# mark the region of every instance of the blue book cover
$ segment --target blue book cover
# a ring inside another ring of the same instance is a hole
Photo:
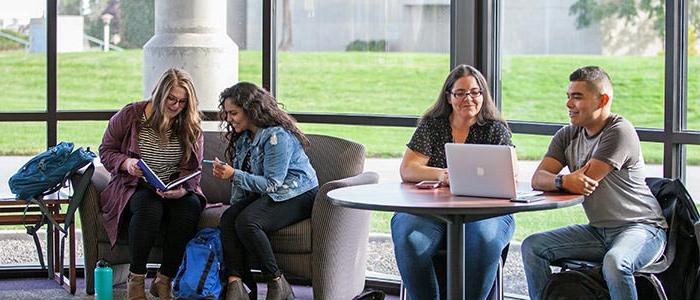
[[[139,160],[137,164],[141,169],[143,174],[143,178],[152,186],[158,190],[163,191],[167,191],[176,187],[190,179],[191,179],[202,173],[198,171],[179,178],[173,181],[166,185],[163,182],[143,160]]]

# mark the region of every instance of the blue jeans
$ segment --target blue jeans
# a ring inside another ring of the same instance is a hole
[[[396,213],[393,217],[391,222],[392,236],[398,268],[410,299],[416,300],[431,299],[439,299],[439,288],[432,258],[438,251],[446,234],[446,224],[436,219],[405,213]],[[486,299],[495,280],[501,253],[505,246],[509,244],[515,227],[514,220],[511,215],[507,215],[464,224],[465,240],[465,299]]]
[[[524,240],[521,247],[530,298],[534,300],[541,299],[544,288],[551,276],[550,262],[560,259],[577,259],[598,262],[602,262],[603,275],[609,289],[611,299],[637,299],[637,295],[633,275],[635,271],[653,262],[662,252],[665,246],[666,234],[664,229],[645,224],[634,223],[628,225],[612,228],[600,228],[587,225],[574,225],[531,235]]]

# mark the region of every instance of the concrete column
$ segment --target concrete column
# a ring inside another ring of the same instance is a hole
[[[182,68],[192,75],[197,93],[200,101],[199,110],[218,110],[218,94],[225,88],[234,84],[238,81],[238,47],[226,33],[226,0],[155,0],[155,34],[144,46],[144,98],[149,97],[155,84],[165,70],[172,67]]]

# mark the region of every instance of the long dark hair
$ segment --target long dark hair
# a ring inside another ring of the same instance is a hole
[[[188,161],[192,155],[192,151],[198,138],[202,134],[201,123],[201,116],[198,108],[198,98],[196,93],[191,75],[182,69],[174,68],[170,68],[163,73],[153,89],[149,99],[152,103],[153,113],[147,120],[148,125],[159,135],[159,144],[163,145],[167,143],[166,133],[168,129],[172,129],[174,134],[179,135],[183,152],[183,161]],[[174,120],[168,119],[163,112],[166,100],[171,90],[174,86],[178,86],[186,90],[187,96],[187,103],[183,110],[178,114]]]
[[[483,101],[482,106],[477,115],[477,124],[483,124],[488,120],[502,122],[507,128],[507,124],[496,107],[490,94],[490,90],[484,76],[475,68],[469,65],[462,64],[456,67],[449,73],[435,102],[422,116],[419,123],[426,118],[431,117],[435,118],[440,117],[448,117],[452,113],[453,109],[449,101],[450,93],[456,81],[462,77],[473,76],[476,80],[479,87],[482,92]]]
[[[302,144],[305,148],[309,148],[309,141],[299,128],[296,125],[296,120],[283,110],[284,106],[280,103],[267,91],[250,82],[240,82],[220,92],[219,101],[220,117],[223,121],[221,126],[226,128],[225,138],[229,142],[225,152],[227,158],[232,158],[235,151],[235,143],[242,133],[236,133],[232,125],[226,121],[226,113],[224,107],[224,102],[229,100],[234,104],[242,109],[251,123],[259,128],[263,128],[275,126],[280,126],[290,131]]]

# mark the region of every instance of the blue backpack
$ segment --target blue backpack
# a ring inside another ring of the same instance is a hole
[[[37,233],[43,224],[50,223],[63,233],[60,246],[61,256],[58,262],[62,265],[63,259],[62,255],[67,231],[74,221],[74,215],[81,202],[94,171],[94,166],[90,165],[86,170],[83,177],[74,188],[62,227],[53,217],[53,213],[49,211],[43,200],[43,196],[56,192],[61,189],[69,176],[87,165],[91,164],[96,155],[88,149],[79,148],[73,152],[73,143],[67,142],[62,142],[57,145],[31,159],[14,174],[9,180],[10,190],[15,194],[17,199],[26,200],[25,214],[30,205],[36,205],[42,214],[42,218],[33,225],[25,225],[28,234],[32,235],[37,251],[40,264],[45,267],[41,246]]]
[[[69,175],[92,162],[96,155],[88,149],[86,151],[81,147],[73,152],[73,143],[67,142],[61,142],[61,143],[36,156],[30,160],[15,173],[9,180],[9,185],[12,193],[16,195],[17,199],[28,200],[38,198],[55,192],[59,190]]]
[[[173,292],[176,298],[195,299],[219,299],[223,286],[222,279],[220,273],[222,267],[223,255],[219,229],[213,228],[204,228],[191,240],[187,244],[183,260],[175,278],[174,283]]]

